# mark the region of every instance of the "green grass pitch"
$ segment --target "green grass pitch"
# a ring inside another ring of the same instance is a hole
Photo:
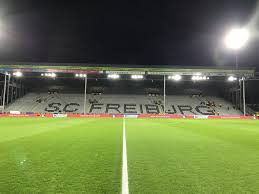
[[[259,122],[254,120],[245,121],[237,120],[172,120],[160,119],[152,120],[146,119],[141,120],[136,119],[127,122],[127,137],[129,184],[129,190],[133,193],[192,193],[203,194],[214,193],[216,194],[227,193],[259,193]]]
[[[259,193],[259,120],[202,120],[180,119],[126,119],[127,154],[128,160],[129,186],[129,193],[163,193],[236,193]],[[0,193],[112,193],[121,193],[122,165],[122,119],[103,119],[35,118],[0,118]]]
[[[121,187],[122,139],[121,120],[115,119],[73,119],[63,118],[59,119],[35,118],[0,118],[0,193],[84,193],[120,193]]]

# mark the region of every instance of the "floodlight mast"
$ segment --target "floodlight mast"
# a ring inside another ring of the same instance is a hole
[[[247,43],[249,39],[249,33],[248,29],[242,28],[234,28],[229,31],[230,32],[226,35],[225,39],[225,43],[226,47],[235,51],[235,64],[237,70],[239,65],[238,60],[238,51],[244,47]]]
[[[237,50],[235,52],[235,66],[238,71],[239,68],[239,66],[238,57],[239,59],[238,54],[239,54]]]
[[[239,68],[239,50],[243,48],[247,43],[250,37],[249,30],[245,28],[235,28],[231,30],[230,30],[225,39],[225,43],[226,47],[235,51],[235,65],[237,71]],[[244,116],[246,115],[245,94],[245,79],[244,77],[242,78],[243,84],[243,110]],[[241,83],[239,79],[240,95],[240,103],[241,101]],[[241,109],[241,106],[240,107]]]

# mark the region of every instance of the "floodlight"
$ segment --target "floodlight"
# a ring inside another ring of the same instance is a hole
[[[242,28],[235,28],[237,29],[232,29],[226,36],[225,40],[225,44],[227,47],[228,48],[235,50],[241,49],[248,41],[250,36],[248,29]]]
[[[57,76],[56,73],[42,73],[41,76],[55,78]]]
[[[192,76],[192,80],[195,81],[209,80],[209,77],[203,76]]]
[[[13,75],[17,77],[22,77],[23,76],[22,72],[14,72]]]
[[[198,76],[192,76],[192,80],[198,80]]]
[[[79,74],[75,74],[75,77],[79,77]]]
[[[168,76],[168,79],[178,81],[182,79],[182,76],[177,74],[178,75]]]
[[[116,74],[108,74],[108,78],[113,79],[119,79],[120,77],[120,75]]]
[[[131,75],[131,78],[134,79],[143,79],[143,75]]]
[[[75,74],[76,77],[84,78],[87,77],[87,74]]]
[[[229,76],[231,77],[228,77],[228,81],[232,82],[237,80],[237,78],[233,76]]]

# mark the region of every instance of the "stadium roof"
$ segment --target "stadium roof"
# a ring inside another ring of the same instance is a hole
[[[0,64],[0,72],[11,72],[15,71],[32,72],[44,72],[67,73],[86,73],[90,74],[107,73],[130,74],[138,74],[161,75],[179,74],[182,75],[194,75],[201,74],[211,76],[228,76],[233,75],[243,77],[255,77],[255,68],[248,67],[236,69],[232,67],[216,67],[208,66],[210,67],[202,66],[176,66],[160,65],[146,66],[142,65],[106,64],[93,64],[71,63],[28,63],[23,62],[19,63],[8,63]]]

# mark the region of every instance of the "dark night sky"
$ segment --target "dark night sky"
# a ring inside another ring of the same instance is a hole
[[[0,35],[0,61],[60,62],[110,63],[133,64],[143,64],[198,65],[230,65],[234,62],[232,52],[223,49],[222,44],[223,35],[231,26],[236,24],[245,25],[251,20],[256,12],[256,0],[203,0],[156,1],[130,0],[110,1],[86,0],[82,1],[34,0],[0,0],[0,26],[2,31]],[[259,66],[259,60],[257,60],[259,46],[257,41],[254,37],[248,46],[240,53],[240,62],[242,66]]]

